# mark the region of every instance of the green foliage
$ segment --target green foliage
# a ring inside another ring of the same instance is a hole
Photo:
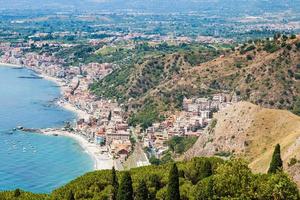
[[[126,171],[123,175],[118,191],[117,200],[133,200],[133,194],[132,181],[131,177],[130,172]]]
[[[190,161],[176,163],[175,168],[173,163],[155,166],[149,166],[131,169],[130,173],[124,171],[116,173],[116,178],[122,179],[119,189],[121,194],[122,199],[132,199],[134,198],[145,199],[148,190],[149,199],[165,200],[169,199],[171,187],[172,189],[172,195],[177,196],[172,199],[177,199],[178,194],[182,200],[231,199],[247,199],[268,200],[279,199],[279,200],[290,199],[299,200],[299,192],[295,183],[292,182],[287,175],[280,171],[274,174],[253,174],[249,168],[247,163],[242,160],[236,160],[224,161],[220,158],[213,157],[209,158],[195,158]],[[8,192],[0,192],[0,199],[11,200],[65,200],[72,191],[76,200],[110,200],[114,191],[112,170],[101,170],[88,173],[83,176],[76,179],[52,192],[50,195],[42,195],[29,193],[21,191],[20,197],[14,198],[14,191]]]
[[[75,200],[74,193],[71,191],[73,190],[69,191],[69,193],[67,197],[67,200]]]
[[[167,199],[170,200],[180,200],[179,182],[179,178],[178,169],[176,163],[174,163],[169,173],[168,191],[168,194]]]
[[[294,104],[293,108],[292,112],[293,110],[293,113],[300,116],[300,97],[298,97]]]
[[[268,172],[269,173],[276,173],[277,171],[281,171],[283,166],[283,163],[281,157],[280,146],[278,143],[275,147],[272,158]]]
[[[157,121],[161,121],[165,118],[159,114],[159,112],[158,107],[156,103],[152,101],[149,101],[144,105],[142,110],[140,110],[133,114],[131,116],[129,119],[129,124],[133,126],[140,124],[141,126],[144,130],[149,127],[155,122]]]
[[[193,146],[196,141],[197,141],[198,137],[186,137],[174,136],[168,141],[168,145],[170,150],[176,153],[181,154],[185,152]]]
[[[111,121],[112,116],[112,112],[110,110],[108,117],[108,121]]]
[[[135,200],[148,200],[149,198],[149,192],[145,181],[143,180],[139,183],[135,196]]]
[[[210,122],[209,130],[213,130],[217,124],[217,119],[212,119],[211,124]]]
[[[272,53],[276,52],[279,48],[276,44],[276,43],[268,41],[264,47],[264,50],[268,52],[268,53]]]
[[[14,197],[19,197],[21,194],[20,189],[17,188],[14,192]]]
[[[212,200],[214,196],[214,182],[213,177],[210,177],[206,178],[197,184],[197,186],[195,192],[196,200]]]
[[[288,164],[289,167],[293,166],[298,163],[298,160],[294,157],[292,158],[291,158]]]
[[[117,177],[115,168],[113,166],[112,171],[112,175],[111,184],[113,188],[112,196],[112,200],[116,200],[118,192],[119,185],[118,181],[118,177]]]
[[[170,163],[174,161],[173,158],[173,157],[170,151],[166,151],[168,152],[164,153],[161,159],[161,164],[163,164]]]
[[[212,175],[218,166],[222,163],[223,163],[223,160],[219,158],[215,158],[213,157],[211,158],[195,158],[193,159],[185,165],[184,175],[187,180],[191,181],[192,184],[197,184],[199,181]]]
[[[290,180],[287,175],[282,172],[279,172],[275,174],[262,174],[253,175],[245,162],[241,160],[232,160],[220,166],[216,171],[214,175],[209,177],[202,180],[196,185],[195,190],[195,200],[214,199],[250,199],[267,200],[278,199],[282,200],[287,199],[299,199],[299,192],[295,183]]]
[[[43,194],[34,194],[29,192],[25,192],[18,189],[17,189],[13,191],[4,191],[0,192],[0,199],[3,200],[45,200],[49,198],[49,195]]]
[[[293,33],[290,37],[290,39],[296,39],[296,35],[294,34]]]
[[[248,195],[250,184],[249,184],[252,180],[252,174],[246,163],[243,161],[237,160],[233,160],[233,161],[226,163],[218,168],[216,174],[215,176],[214,174],[214,191],[221,196],[227,197],[241,197],[246,198]]]
[[[159,165],[161,163],[159,159],[154,156],[151,156],[149,160],[149,162],[153,165]]]
[[[154,98],[148,96],[150,91],[157,89],[157,87],[171,79],[176,75],[180,74],[183,70],[192,68],[192,67],[217,57],[221,53],[213,48],[197,44],[182,44],[178,46],[168,45],[166,42],[155,46],[151,46],[147,43],[136,44],[135,49],[125,50],[120,50],[119,54],[123,53],[123,63],[117,62],[118,58],[115,58],[116,54],[112,52],[109,56],[115,59],[113,63],[117,63],[120,67],[104,78],[95,82],[90,86],[90,90],[96,95],[103,98],[114,99],[121,103],[124,103],[126,107],[133,111],[129,121],[131,125],[140,125],[144,128],[150,127],[152,123],[163,120],[164,116],[164,111],[174,108],[181,108],[181,105],[185,90],[171,91],[171,95],[168,91],[160,91],[162,93]],[[109,57],[106,54],[104,57]]]

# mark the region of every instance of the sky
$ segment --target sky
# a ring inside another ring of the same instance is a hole
[[[250,11],[255,12],[267,12],[271,10],[275,12],[290,10],[300,11],[300,0],[0,0],[0,9],[4,10],[9,9],[54,9],[95,10],[106,10],[110,11],[123,10],[130,10],[161,13],[166,12],[182,12],[214,10],[221,12],[246,12]]]

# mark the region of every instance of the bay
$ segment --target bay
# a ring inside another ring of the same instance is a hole
[[[83,150],[77,142],[71,138],[59,136],[48,136],[32,133],[26,133],[18,131],[11,130],[19,125],[27,128],[37,128],[62,127],[66,121],[73,121],[75,117],[74,113],[65,110],[55,105],[55,101],[60,95],[60,89],[53,83],[43,79],[37,79],[23,78],[32,76],[33,72],[27,69],[17,69],[0,66],[0,190],[11,190],[17,188],[38,193],[49,193],[54,189],[65,184],[71,180],[93,169],[93,160]]]

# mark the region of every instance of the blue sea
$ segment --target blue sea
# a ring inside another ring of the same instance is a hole
[[[18,131],[13,132],[12,129],[18,126],[22,126],[28,128],[37,128],[62,127],[66,121],[74,121],[76,115],[55,105],[54,100],[60,96],[60,89],[53,83],[43,79],[36,79],[20,78],[30,76],[34,73],[27,69],[17,69],[5,67],[0,67],[0,190],[10,190],[18,188],[37,193],[49,193],[54,189],[93,169],[93,160],[83,150],[77,142],[70,138],[61,136],[48,136],[32,133],[26,133]]]

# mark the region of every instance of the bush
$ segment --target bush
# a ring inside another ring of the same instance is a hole
[[[298,97],[293,106],[293,108],[292,112],[295,114],[300,116],[300,97]]]
[[[276,52],[279,48],[276,44],[271,42],[266,42],[268,43],[264,46],[264,50],[268,52],[268,53],[272,53]]]
[[[291,158],[288,164],[289,168],[290,167],[296,164],[298,161],[296,158]]]
[[[254,175],[248,167],[248,164],[242,160],[232,160],[220,166],[216,171],[214,175],[206,179],[204,179],[197,184],[195,190],[195,198],[200,200],[205,199],[258,199],[262,200],[269,199],[278,199],[282,200],[287,199],[299,199],[299,192],[295,183],[290,180],[287,175],[282,172],[277,173],[268,175],[262,174]]]

